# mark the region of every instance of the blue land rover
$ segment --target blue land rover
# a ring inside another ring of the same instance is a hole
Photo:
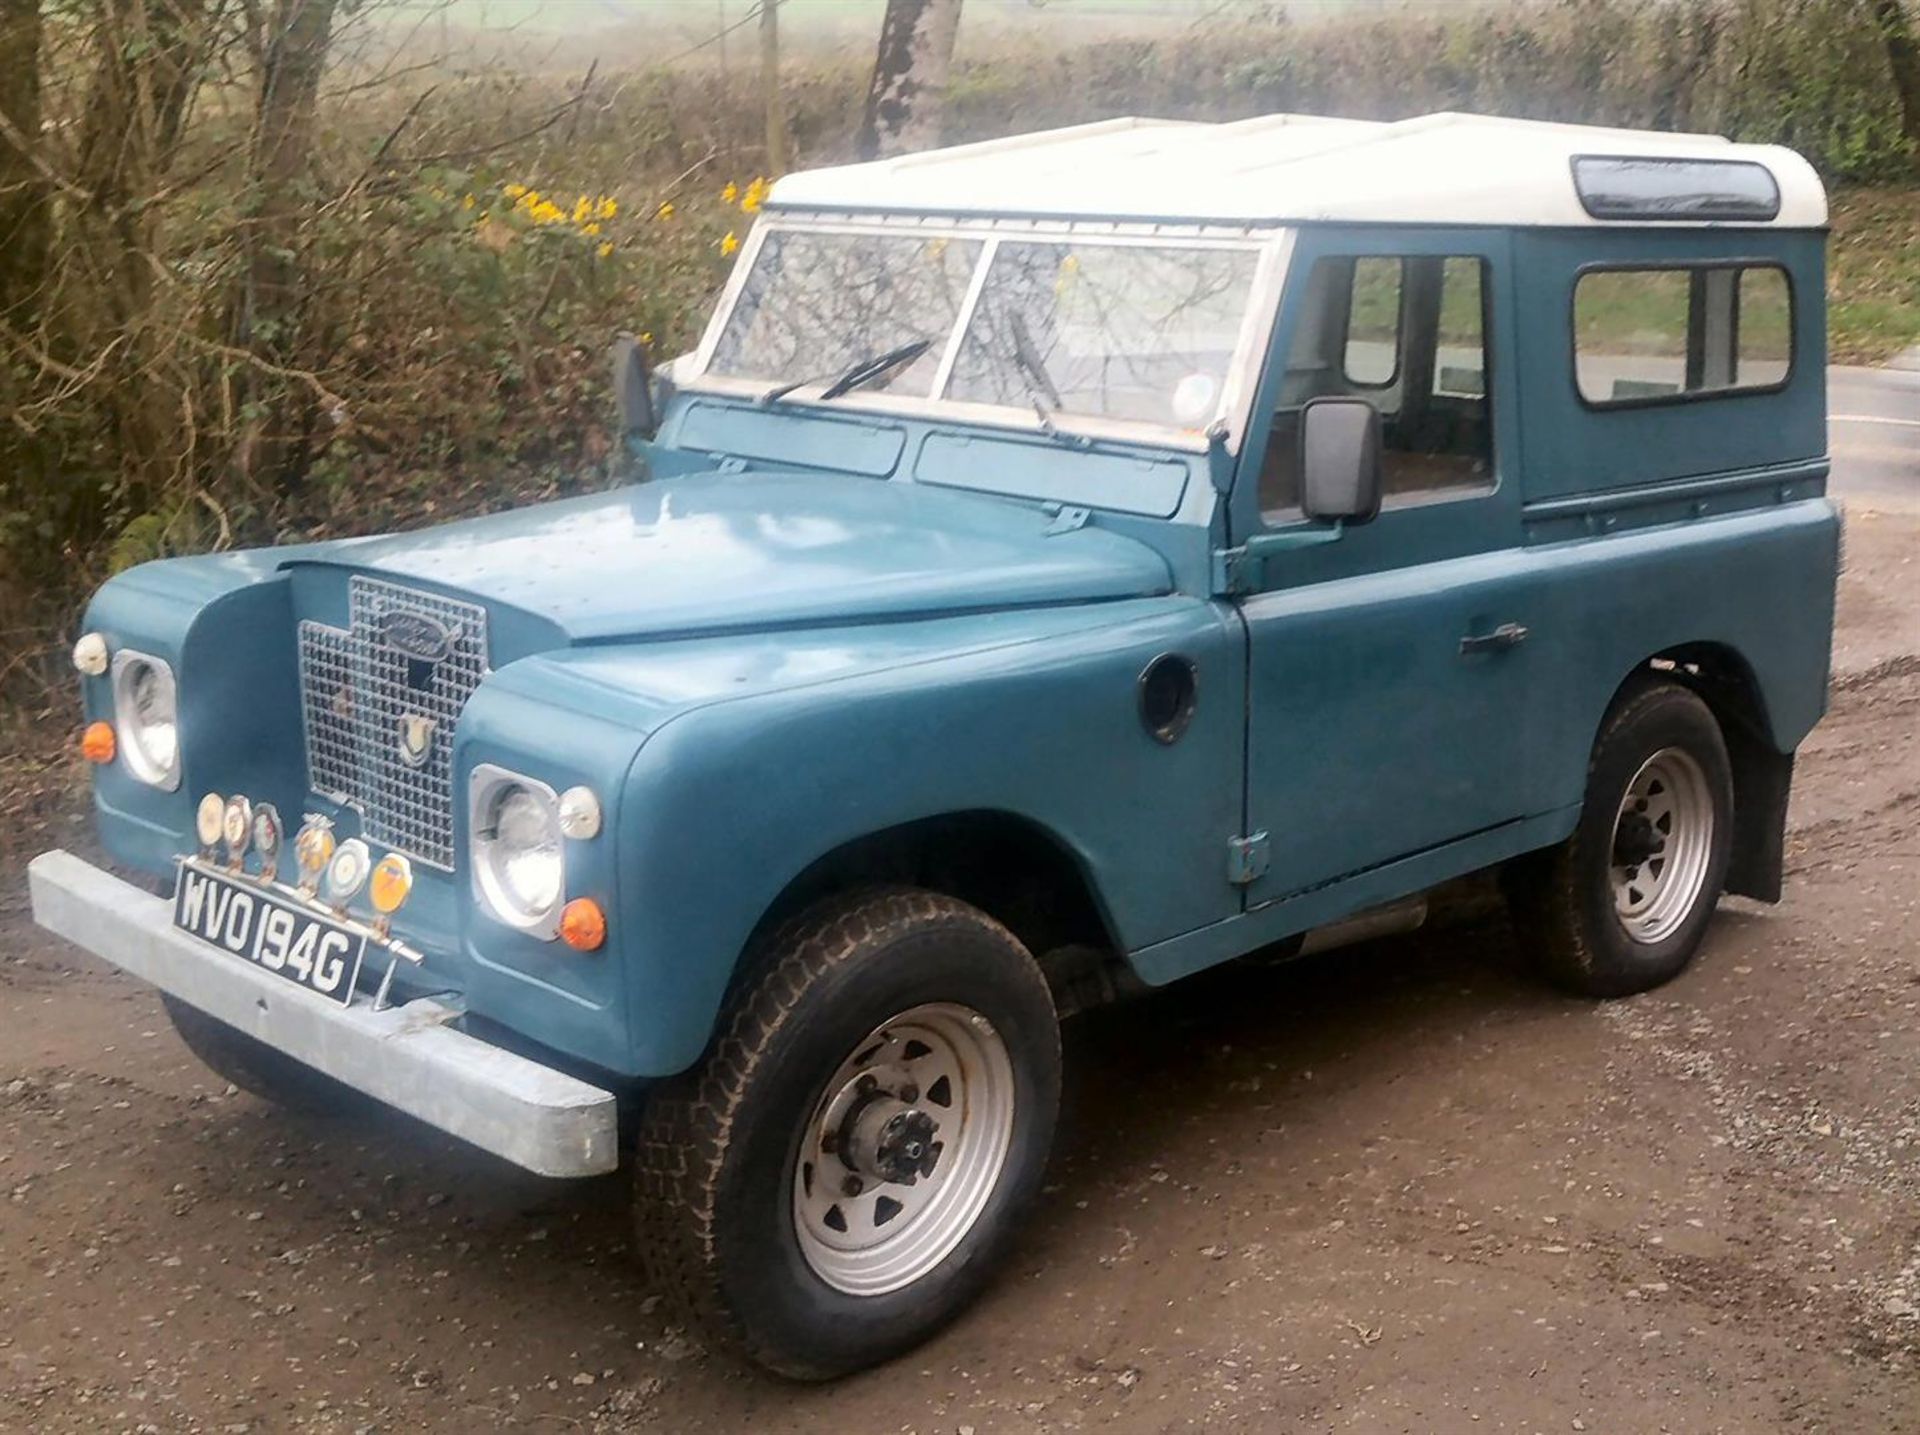
[[[1278,115],[1222,127],[1128,120],[792,176],[777,184],[697,350],[656,371],[628,344],[616,364],[632,481],[588,496],[406,534],[150,563],[102,587],[77,642],[102,844],[133,882],[56,851],[32,864],[37,919],[159,988],[184,1041],[232,1082],[292,1106],[370,1095],[536,1172],[577,1177],[632,1164],[642,1260],[704,1330],[780,1372],[821,1378],[923,1340],[983,1285],[1039,1188],[1056,1117],[1062,1013],[1233,959],[1375,929],[1442,881],[1498,870],[1520,934],[1552,981],[1597,998],[1651,988],[1689,963],[1722,891],[1776,900],[1792,757],[1825,706],[1839,529],[1825,491],[1823,190],[1797,155],[1713,139],[1440,116],[1387,125]]]

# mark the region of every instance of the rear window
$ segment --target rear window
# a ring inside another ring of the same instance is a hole
[[[1587,403],[1599,406],[1671,402],[1772,389],[1784,385],[1792,366],[1793,291],[1785,270],[1775,265],[1595,269],[1583,273],[1576,282],[1574,305],[1574,358],[1578,392]]]

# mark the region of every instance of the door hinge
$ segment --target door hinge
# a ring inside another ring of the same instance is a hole
[[[1248,835],[1229,839],[1228,868],[1228,879],[1231,884],[1244,886],[1252,884],[1267,873],[1270,859],[1270,845],[1268,835],[1264,830]]]

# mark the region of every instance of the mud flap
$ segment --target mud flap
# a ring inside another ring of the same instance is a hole
[[[1733,774],[1735,809],[1734,843],[1725,885],[1728,892],[1769,903],[1779,902],[1782,891],[1785,825],[1795,756],[1776,752],[1765,741],[1750,733],[1728,732]]]

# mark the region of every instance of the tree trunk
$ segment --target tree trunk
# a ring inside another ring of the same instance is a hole
[[[938,142],[962,0],[888,0],[857,150],[866,159],[930,147]]]
[[[29,328],[45,284],[49,213],[47,185],[36,163],[41,127],[40,58],[42,31],[40,0],[0,0],[0,116],[6,123],[0,130],[0,324]]]
[[[244,272],[230,323],[235,344],[278,366],[295,363],[304,316],[300,226],[311,206],[316,107],[336,10],[336,0],[276,0],[262,57],[261,86],[249,162],[247,203],[251,211]],[[256,405],[236,445],[233,460],[240,473],[265,475],[272,483],[290,482],[298,470],[302,436],[311,430],[313,414],[309,395],[283,391],[276,402]],[[236,377],[235,392],[243,404],[262,390],[260,375],[245,371]]]
[[[296,255],[299,222],[307,201],[313,154],[315,111],[337,0],[277,0],[265,52],[249,172],[252,219],[245,286],[235,335],[244,345],[285,354],[297,327],[301,288]]]
[[[56,346],[76,368],[98,364],[98,407],[119,460],[128,509],[136,514],[152,510],[168,482],[190,466],[181,375],[160,361],[167,344],[155,330],[155,273],[162,268],[153,200],[174,158],[186,111],[203,73],[217,0],[102,0],[96,13],[95,64],[74,172],[76,198],[60,248]]]
[[[766,167],[769,174],[778,178],[790,168],[788,133],[779,73],[778,0],[761,0],[760,17],[760,42],[761,78],[765,110],[766,138]]]
[[[1883,38],[1890,71],[1901,112],[1903,133],[1911,145],[1920,151],[1920,43],[1900,0],[1870,0],[1873,17]]]

